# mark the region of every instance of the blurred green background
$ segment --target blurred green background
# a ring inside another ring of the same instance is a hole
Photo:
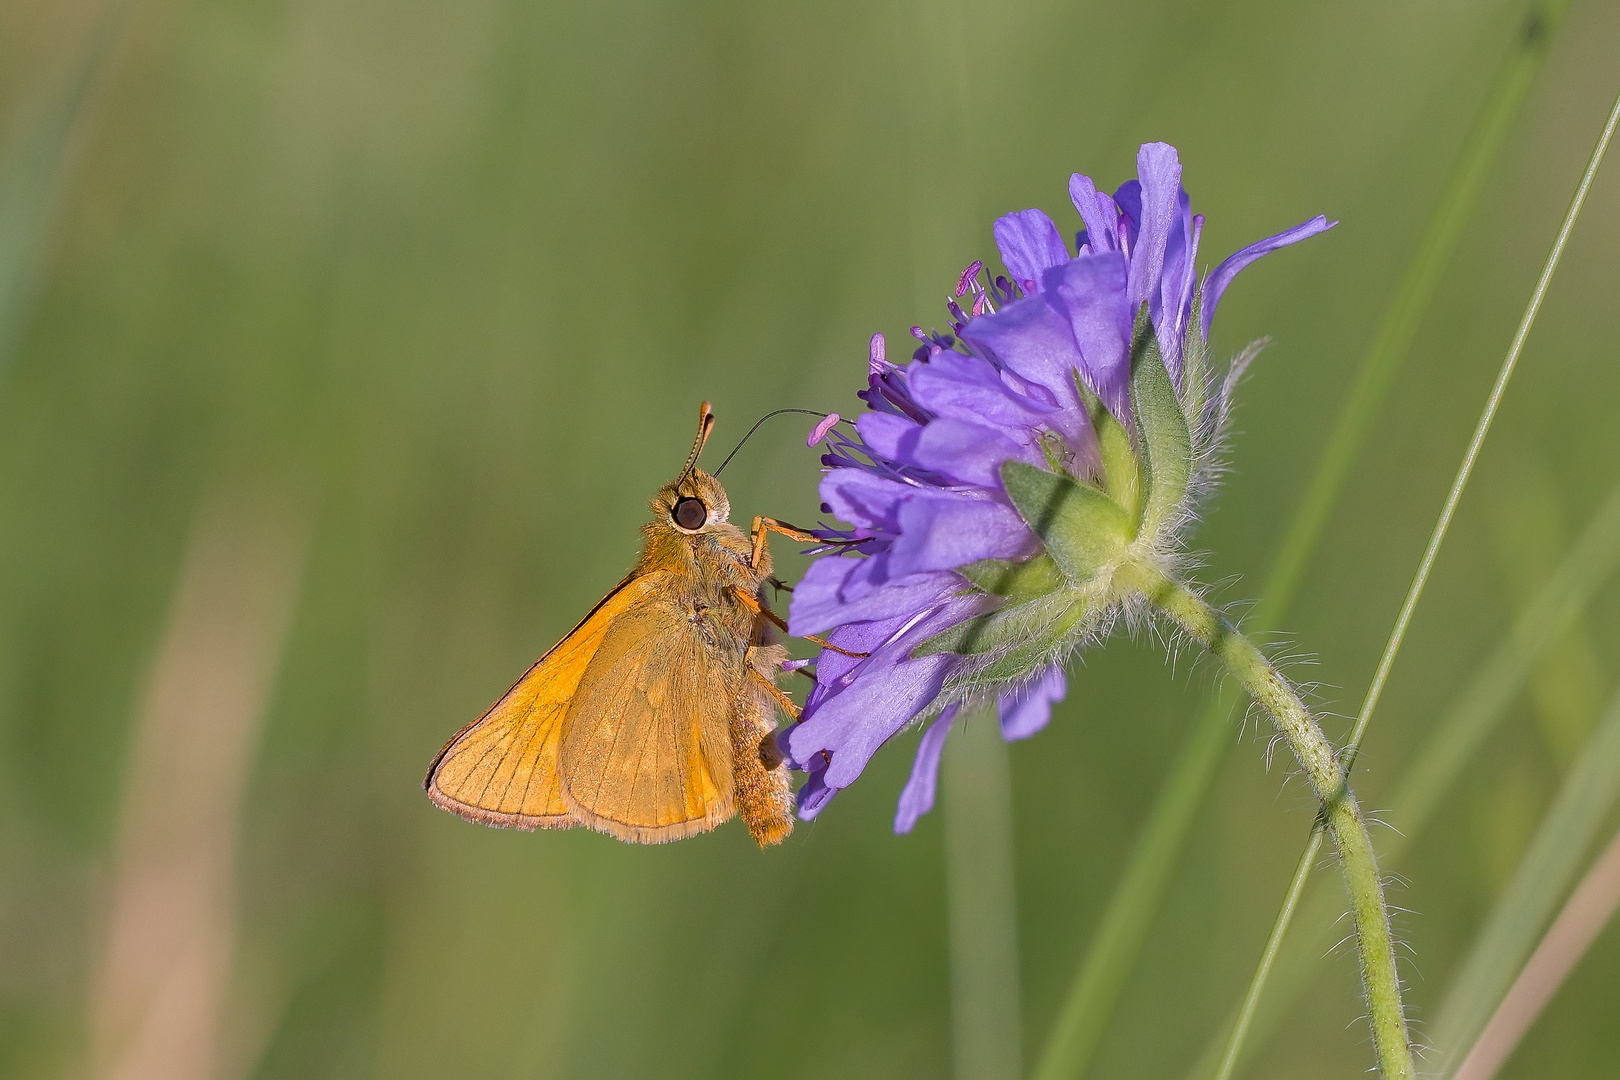
[[[819,820],[762,854],[739,825],[665,848],[634,848],[589,833],[521,834],[477,828],[433,809],[417,786],[432,755],[615,582],[634,556],[646,498],[680,466],[700,399],[714,401],[723,451],[759,413],[782,405],[855,412],[869,333],[943,321],[942,298],[1003,211],[1040,205],[1072,228],[1065,179],[1077,169],[1115,187],[1149,138],[1179,146],[1209,260],[1321,211],[1342,226],[1248,271],[1224,301],[1215,332],[1223,351],[1273,336],[1242,392],[1228,480],[1195,541],[1223,601],[1251,599],[1495,70],[1523,30],[1523,2],[1240,0],[988,5],[299,0],[10,0],[0,11],[0,1069],[5,1077],[941,1077],[952,1073],[945,818],[936,811],[908,838],[889,831],[916,734],[899,736]],[[1342,738],[1376,660],[1476,416],[1615,87],[1620,5],[1577,0],[1508,139],[1278,641]],[[1357,777],[1371,807],[1619,477],[1620,169],[1599,177],[1402,655]],[[1122,637],[1087,659],[1047,732],[1009,749],[1023,1060],[1033,1062],[1179,743],[1213,686],[1211,670]],[[1089,1075],[1182,1076],[1243,992],[1313,817],[1308,791],[1235,714],[1228,757]],[[1394,893],[1418,1038],[1527,843],[1620,670],[1620,589],[1609,585],[1561,642],[1400,864]],[[1620,930],[1599,939],[1504,1075],[1610,1077],[1620,1054]],[[1340,949],[1250,1066],[1254,1077],[1354,1077],[1370,1064],[1352,953]],[[762,431],[725,474],[736,515],[814,519],[817,464],[789,419]],[[145,1023],[198,1050],[194,1066],[128,1064]]]

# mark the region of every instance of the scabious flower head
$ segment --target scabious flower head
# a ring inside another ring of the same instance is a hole
[[[1233,377],[1217,389],[1205,358],[1210,319],[1231,278],[1260,256],[1332,227],[1322,216],[1238,251],[1198,282],[1196,261],[1203,217],[1192,213],[1174,147],[1152,142],[1138,153],[1138,176],[1110,196],[1077,173],[1068,188],[1084,225],[1071,249],[1049,216],[1031,208],[997,220],[993,234],[1007,274],[994,277],[977,261],[964,270],[948,303],[949,331],[911,329],[920,344],[905,367],[890,361],[882,334],[872,337],[864,411],[850,432],[824,421],[811,435],[824,444],[823,510],[851,527],[817,531],[829,546],[796,587],[789,611],[792,634],[829,636],[801,719],[782,739],[792,763],[810,774],[799,794],[800,815],[809,819],[858,776],[877,748],[913,719],[931,716],[895,821],[904,833],[931,807],[939,759],[952,718],[968,699],[994,699],[1006,739],[1024,738],[1042,729],[1066,691],[1065,663],[1081,646],[1101,635],[1133,600],[1120,569],[1135,563],[1164,567],[1180,551],[1201,469],[1207,470]]]

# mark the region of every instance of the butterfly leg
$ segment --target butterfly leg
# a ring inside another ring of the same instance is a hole
[[[800,716],[800,707],[768,678],[752,665],[752,655],[755,648],[751,645],[746,656],[746,667],[750,677],[794,720]]]
[[[751,562],[753,568],[758,569],[762,564],[769,532],[776,532],[802,542],[821,542],[821,538],[807,531],[766,516],[755,516],[750,531],[753,543]]]
[[[732,586],[733,590],[742,604],[758,615],[764,617],[785,633],[789,633],[787,623],[770,608],[760,603],[758,599],[750,594],[741,586]],[[864,658],[870,654],[852,652],[830,643],[825,637],[814,635],[805,635],[803,639],[835,652],[854,658]]]

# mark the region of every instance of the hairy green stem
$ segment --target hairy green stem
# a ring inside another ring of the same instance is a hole
[[[1414,1072],[1383,887],[1367,825],[1333,747],[1289,683],[1246,636],[1190,589],[1149,567],[1133,566],[1123,571],[1127,584],[1140,590],[1151,603],[1218,658],[1265,710],[1288,743],[1321,805],[1322,817],[1335,844],[1351,902],[1363,984],[1379,1069],[1385,1080],[1411,1080]]]

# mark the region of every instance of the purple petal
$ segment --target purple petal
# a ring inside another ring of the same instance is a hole
[[[900,532],[890,553],[890,572],[897,577],[929,570],[949,570],[984,558],[1013,559],[1033,554],[1040,542],[1010,505],[961,493],[920,491],[899,507]]]
[[[828,804],[839,789],[828,786],[824,780],[829,763],[818,756],[812,763],[806,782],[802,785],[796,795],[798,816],[803,820],[813,820],[820,811]]]
[[[961,333],[971,344],[992,354],[1010,374],[1025,382],[1025,397],[1037,391],[1050,398],[1056,409],[1044,424],[1063,435],[1076,458],[1076,467],[1083,471],[1096,461],[1097,448],[1088,415],[1074,382],[1074,373],[1086,364],[1068,319],[1049,304],[1047,296],[1037,296],[1015,301],[996,312],[974,319]],[[1088,256],[1080,262],[1089,262],[1098,256]],[[1064,269],[1048,271],[1048,278]],[[1101,258],[1121,258],[1115,254]]]
[[[889,413],[867,412],[859,416],[856,421],[857,430],[868,449],[878,456],[894,461],[909,461],[923,426],[908,417]]]
[[[931,810],[935,801],[938,772],[944,745],[958,707],[954,702],[945,708],[930,724],[920,740],[909,779],[900,796],[893,830],[898,834],[909,834],[921,816]]]
[[[1123,215],[1120,221],[1119,229],[1122,249],[1129,257],[1134,251],[1142,217],[1142,205],[1141,184],[1139,180],[1131,180],[1123,184],[1115,191],[1113,198]]]
[[[887,557],[861,558],[827,556],[814,561],[794,589],[789,608],[789,632],[799,637],[822,633],[839,625],[889,619],[925,609],[962,586],[956,574],[945,571],[917,574],[894,580],[889,579]]]
[[[1119,206],[1106,194],[1098,191],[1090,178],[1080,174],[1074,174],[1070,180],[1069,189],[1073,203],[1086,225],[1085,238],[1094,253],[1121,251],[1121,240],[1119,232]]]
[[[866,565],[869,559],[829,555],[813,561],[794,588],[789,605],[789,633],[797,637],[820,633],[828,627],[846,621],[838,617],[838,609],[843,606],[841,594],[849,576]]]
[[[866,662],[866,657],[878,650],[904,629],[918,612],[914,609],[885,620],[841,625],[827,634],[827,640],[841,651],[822,648],[816,658],[816,682],[805,707],[804,714],[812,714],[822,700],[842,692]]]
[[[1027,738],[1043,729],[1049,721],[1053,704],[1064,699],[1067,687],[1063,666],[1055,664],[1031,683],[1000,695],[998,701],[1003,738],[1012,741]]]
[[[1177,206],[1182,170],[1174,147],[1162,142],[1144,144],[1139,151],[1137,162],[1140,181],[1141,215],[1137,220],[1140,234],[1130,256],[1129,283],[1127,293],[1131,309],[1135,311],[1142,302],[1152,299],[1159,289],[1163,273],[1166,249]]]
[[[1046,422],[1057,407],[1027,396],[1008,386],[1001,372],[983,358],[944,351],[926,363],[915,363],[908,369],[907,377],[916,401],[936,416],[978,421],[1005,426],[1034,427]]]
[[[1181,190],[1167,241],[1161,285],[1152,298],[1151,313],[1163,360],[1177,387],[1181,385],[1182,347],[1190,308],[1195,268],[1194,264],[1195,250],[1194,218],[1190,209],[1190,200],[1185,190]]]
[[[825,474],[819,486],[820,499],[829,508],[827,512],[869,534],[898,534],[900,527],[898,514],[901,502],[917,489],[908,484],[878,476],[863,469],[851,468],[835,468]],[[863,414],[863,421],[871,414]]]
[[[999,466],[1007,460],[1022,460],[1034,465],[1042,464],[1043,458],[1028,429],[1005,430],[941,416],[924,427],[915,447],[913,460],[918,465],[954,483],[997,489],[1001,486]],[[1015,435],[1024,436],[1021,442]]]
[[[1097,392],[1111,412],[1121,418],[1129,417],[1129,362],[1132,308],[1127,299],[1125,259],[1118,253],[1103,253],[1076,260],[1047,274],[1045,301],[1068,323],[1082,359],[1079,369],[1089,386]]]
[[[818,699],[813,710],[807,706],[803,720],[787,733],[788,756],[801,766],[825,750],[833,756],[824,781],[829,786],[842,789],[855,780],[878,747],[934,701],[948,676],[962,664],[963,657],[944,653],[913,659],[909,654],[916,644],[982,610],[981,598],[965,597],[946,602],[924,616],[910,620],[903,630],[854,666],[842,679],[847,685]]]
[[[1320,215],[1292,228],[1244,248],[1227,258],[1207,278],[1203,289],[1201,334],[1207,339],[1213,314],[1225,290],[1235,276],[1250,264],[1266,254],[1328,230],[1337,224]]]
[[[1018,285],[1027,293],[1039,291],[1041,276],[1045,270],[1068,260],[1069,254],[1056,227],[1043,211],[1030,209],[1003,216],[995,223],[993,233],[1004,264]]]
[[[998,311],[972,320],[962,333],[966,338],[988,349],[1006,367],[1025,379],[1045,387],[1063,411],[1079,409],[1081,402],[1073,384],[1073,372],[1084,363],[1068,319],[1052,308],[1044,296],[1033,296],[1008,304]]]

